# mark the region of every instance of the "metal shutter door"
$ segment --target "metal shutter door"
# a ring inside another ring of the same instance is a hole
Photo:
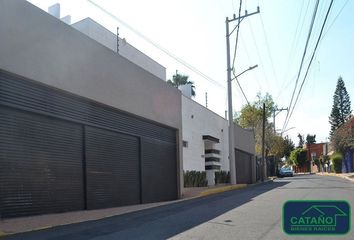
[[[176,154],[176,145],[164,142],[146,138],[142,138],[141,142],[142,146],[142,154],[141,152],[142,160],[142,202],[145,203],[161,201],[173,200],[177,198],[177,177]]]
[[[251,164],[252,164],[251,160],[252,155],[249,154],[242,151],[236,150],[235,150],[236,170],[237,183],[240,184],[247,184],[252,183],[252,171]]]
[[[140,186],[139,139],[136,137],[91,127],[85,127],[85,141],[86,163],[87,189],[87,205],[88,209],[103,208],[134,204],[140,204]]]
[[[9,217],[77,210],[84,209],[83,180],[82,155],[82,126],[55,119],[8,108],[0,107],[0,204],[0,209],[1,217]]]

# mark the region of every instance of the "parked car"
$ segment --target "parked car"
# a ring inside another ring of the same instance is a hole
[[[282,167],[279,172],[279,176],[282,177],[293,177],[294,173],[292,169],[289,167]]]

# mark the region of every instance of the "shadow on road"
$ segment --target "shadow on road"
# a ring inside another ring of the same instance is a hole
[[[56,240],[63,239],[67,240],[72,239],[78,240],[95,239],[166,239],[213,219],[231,210],[249,202],[255,197],[266,192],[276,188],[282,187],[291,182],[287,181],[271,182],[249,187],[245,189],[226,192],[219,194],[180,202],[121,215],[93,221],[56,227],[44,230],[14,235],[7,239],[54,239]]]

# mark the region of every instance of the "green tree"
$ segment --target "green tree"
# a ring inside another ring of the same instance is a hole
[[[333,98],[333,104],[329,120],[330,125],[331,125],[330,135],[331,137],[336,129],[337,129],[348,120],[351,116],[351,104],[349,94],[348,94],[343,80],[341,76],[338,79],[336,89]]]
[[[256,96],[256,101],[248,105],[244,105],[241,110],[238,116],[235,120],[241,127],[246,128],[256,128],[259,123],[262,123],[263,115],[263,103],[265,103],[266,111],[266,123],[269,123],[268,118],[272,115],[272,111],[276,106],[273,100],[271,94],[267,93],[263,96],[259,91]]]
[[[295,148],[295,145],[291,139],[286,136],[284,139],[284,156],[288,159],[290,156],[291,150],[292,152]]]
[[[290,155],[290,159],[295,165],[299,167],[303,166],[306,162],[307,158],[307,150],[300,148],[296,148],[298,149],[293,150]]]
[[[192,86],[192,95],[194,98],[196,94],[195,89],[194,82],[188,80],[189,76],[180,74],[176,71],[176,74],[172,76],[172,80],[169,79],[167,82],[168,84],[177,88],[180,86],[188,84],[191,84]]]
[[[235,118],[236,121],[241,127],[246,128],[256,128],[262,121],[262,116],[263,114],[262,109],[260,109],[253,104],[251,105],[244,105],[241,110],[240,113],[236,119]]]
[[[301,136],[300,132],[297,136],[299,139],[298,148],[303,148],[303,146],[305,142],[304,143],[304,138],[302,134]]]
[[[307,134],[306,139],[306,144],[308,145],[316,143],[316,135],[313,135]]]
[[[273,109],[277,108],[277,107],[272,97],[269,93],[266,93],[264,96],[260,93],[262,92],[258,92],[256,96],[256,100],[254,103],[255,107],[262,110],[263,108],[263,102],[265,105],[266,109],[266,117],[267,119],[272,116],[272,113]]]
[[[351,149],[354,148],[354,116],[353,118],[349,120],[337,129],[334,132],[331,138],[331,145],[334,147],[335,151],[340,152],[344,154],[347,149]]]
[[[276,135],[271,135],[272,139],[270,139],[270,155],[272,155],[278,158],[282,158],[284,156],[285,152],[285,143],[284,139],[280,136]]]
[[[271,95],[266,93],[264,97],[261,93],[257,93],[256,99],[257,100],[248,105],[244,105],[235,120],[241,127],[246,128],[250,128],[254,129],[255,134],[256,146],[256,153],[261,155],[262,149],[262,134],[263,112],[263,102],[266,106],[266,118],[265,139],[265,154],[267,157],[269,153],[274,145],[272,141],[274,141],[273,125],[267,120],[272,115],[272,110],[275,106],[274,102]]]

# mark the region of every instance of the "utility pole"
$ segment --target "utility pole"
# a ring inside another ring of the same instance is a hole
[[[206,91],[205,93],[205,103],[207,109],[208,107],[208,95]]]
[[[233,70],[230,65],[230,42],[229,37],[238,26],[239,24],[237,24],[230,34],[229,27],[229,23],[237,20],[240,24],[240,21],[249,16],[259,13],[260,11],[259,7],[257,7],[257,11],[249,14],[245,10],[245,15],[236,17],[234,13],[233,18],[229,19],[227,16],[225,21],[226,25],[226,33],[227,67],[227,76],[228,98],[228,110],[229,120],[228,118],[229,126],[229,152],[230,174],[230,180],[231,184],[236,184],[236,176],[235,155],[235,148],[234,141],[235,143],[234,128],[233,116],[232,97],[231,72]]]
[[[283,108],[279,109],[277,108],[273,108],[273,120],[274,130],[274,134],[276,134],[275,119],[276,115],[280,113],[282,111],[286,111],[284,110],[288,111],[288,108]]]
[[[117,36],[116,34],[117,38],[117,44],[116,42],[117,46],[117,52],[119,55],[119,27],[117,27]]]
[[[262,167],[262,183],[265,179],[266,175],[266,169],[265,152],[265,128],[266,116],[265,103],[263,103],[263,112],[262,131],[262,165],[261,163]]]

